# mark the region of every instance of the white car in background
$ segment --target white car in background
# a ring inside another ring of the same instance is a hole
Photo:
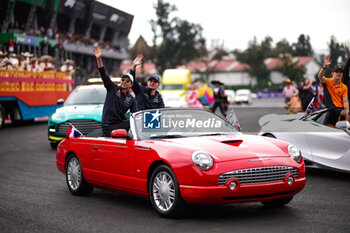
[[[236,91],[235,100],[234,102],[237,104],[245,103],[247,104],[251,104],[252,102],[252,92],[248,89],[240,89]]]
[[[235,102],[235,91],[233,90],[225,90],[225,93],[227,97],[229,103],[231,104]]]
[[[162,96],[165,107],[182,108],[187,107],[187,103],[184,98],[176,94],[170,94],[168,93]]]

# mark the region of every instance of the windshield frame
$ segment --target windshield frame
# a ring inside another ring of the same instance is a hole
[[[314,118],[318,118],[321,116],[319,115],[326,114],[327,114],[328,110],[329,112],[328,108],[324,108],[314,112],[312,112],[304,117],[305,116],[304,114],[300,120],[304,121],[309,120],[311,120],[317,122]]]

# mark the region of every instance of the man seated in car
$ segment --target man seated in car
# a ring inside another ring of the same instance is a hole
[[[160,84],[161,80],[160,76],[155,74],[154,75],[150,75],[148,78],[147,87],[140,85],[137,81],[133,83],[132,89],[136,96],[136,99],[139,110],[151,109],[160,108],[165,108],[164,103],[161,95],[157,90]],[[135,80],[136,74],[135,76],[136,68],[137,66],[142,64],[143,55],[139,54],[135,59],[132,64],[132,68],[129,72],[134,78]]]
[[[321,83],[325,85],[324,92],[325,99],[325,103],[326,107],[330,110],[330,115],[327,122],[329,125],[334,126],[338,120],[340,116],[345,118],[348,122],[350,119],[349,114],[348,91],[347,86],[341,82],[343,73],[343,67],[340,65],[336,65],[333,69],[332,78],[327,78],[323,76],[325,71],[331,63],[330,56],[325,56],[324,64],[319,73],[318,77]]]
[[[105,87],[107,90],[107,94],[103,108],[102,123],[102,130],[105,136],[110,136],[112,131],[116,129],[124,129],[128,131],[130,127],[130,122],[126,120],[125,113],[130,109],[131,112],[135,112],[138,111],[137,105],[135,99],[129,92],[134,81],[133,75],[127,74],[122,75],[121,80],[120,86],[115,85],[107,74],[104,68],[102,61],[102,51],[99,46],[95,46],[94,51],[97,61],[98,68]]]

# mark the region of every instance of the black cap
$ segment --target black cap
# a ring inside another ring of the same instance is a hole
[[[342,65],[339,64],[333,67],[333,72],[340,70],[343,71],[344,69]]]

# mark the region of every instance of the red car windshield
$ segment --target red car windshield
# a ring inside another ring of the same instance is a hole
[[[150,110],[145,110],[134,115],[134,122],[136,131],[138,138],[142,139],[167,138],[201,136],[211,135],[232,134],[238,133],[235,127],[218,116],[205,110],[195,109],[166,109]]]

